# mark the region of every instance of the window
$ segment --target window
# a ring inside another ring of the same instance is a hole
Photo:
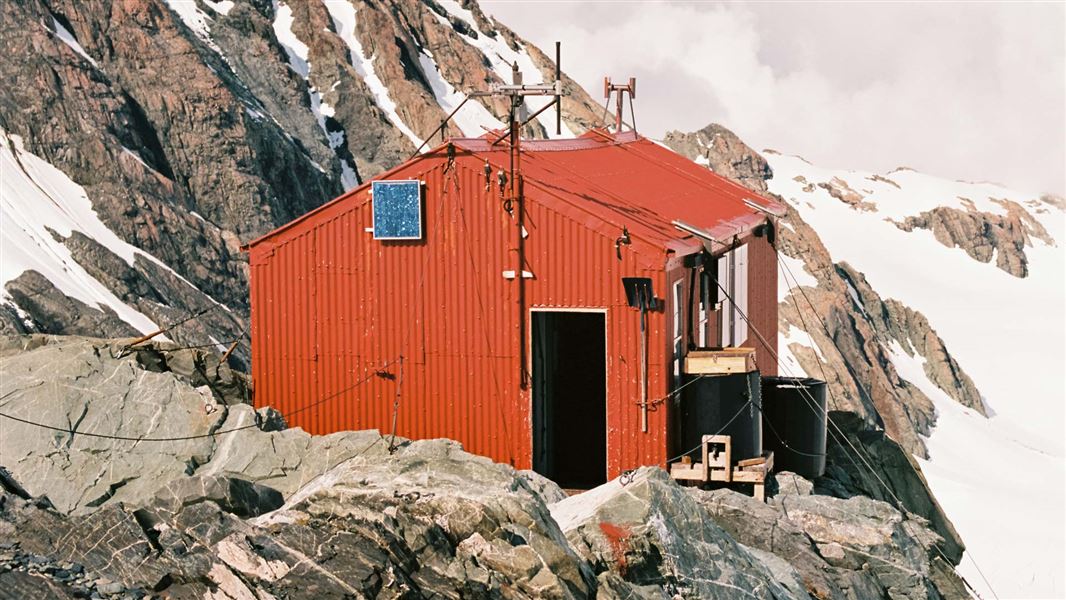
[[[720,300],[718,314],[719,318],[718,327],[719,334],[718,345],[722,347],[733,346],[733,308],[730,300],[733,296],[732,285],[732,252],[728,252],[718,258],[718,283],[725,292]]]
[[[744,245],[735,249],[732,254],[734,260],[732,281],[733,285],[733,291],[732,295],[735,301],[733,341],[735,346],[745,343],[748,338],[748,329],[746,317],[748,313],[748,247]]]
[[[709,313],[713,308],[710,306],[711,302],[710,286],[714,286],[714,282],[710,279],[711,274],[705,270],[699,273],[699,303],[698,326],[699,330],[698,335],[698,343],[699,347],[703,348],[707,347]]]
[[[718,281],[725,292],[719,306],[719,345],[723,347],[736,346],[747,341],[748,331],[746,317],[748,310],[748,249],[746,245],[742,245],[718,258]]]
[[[673,374],[675,378],[675,386],[680,384],[683,330],[684,321],[683,320],[683,279],[676,281],[673,285]]]

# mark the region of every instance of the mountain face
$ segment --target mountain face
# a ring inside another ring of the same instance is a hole
[[[539,83],[555,71],[552,62],[505,27],[488,19],[474,3],[405,1],[337,2],[205,2],[148,0],[110,1],[29,0],[0,6],[0,73],[7,84],[0,91],[0,143],[4,148],[4,245],[37,257],[4,268],[0,331],[10,334],[34,332],[126,336],[153,331],[206,311],[165,334],[180,344],[225,346],[246,331],[248,267],[240,245],[326,202],[357,183],[407,159],[462,100],[464,92],[511,80],[511,63],[517,63],[525,83]],[[508,106],[474,100],[457,113],[444,135],[478,135],[502,125]],[[591,99],[567,78],[562,117],[568,134],[583,131],[597,120]],[[550,110],[527,126],[526,136],[555,133]],[[248,368],[248,345],[237,345],[234,366]],[[59,215],[77,213],[89,222],[40,213],[42,205]],[[544,98],[527,102],[529,111],[544,105]]]
[[[458,111],[443,132],[433,133],[468,93],[511,78],[514,63],[527,84],[550,80],[555,67],[547,56],[467,0],[284,0],[27,0],[0,4],[0,148],[3,256],[0,265],[0,337],[32,333],[129,337],[167,327],[165,337],[179,345],[222,350],[246,334],[248,267],[240,246],[334,197],[449,135],[477,136],[504,125],[507,106],[475,98]],[[931,522],[953,563],[963,556],[963,538],[1001,595],[1062,595],[1061,550],[1034,558],[1031,549],[1062,533],[1063,487],[1040,483],[1039,494],[1018,494],[1063,469],[1061,388],[1042,375],[1061,371],[1062,349],[1050,333],[1063,331],[1063,200],[985,184],[945,181],[905,169],[880,174],[818,168],[795,156],[753,150],[725,127],[714,124],[693,133],[667,133],[664,144],[759,193],[776,194],[790,207],[778,224],[781,371],[828,380],[832,415],[840,430],[830,440],[830,477],[814,484],[819,492],[845,498],[860,494],[897,504]],[[600,110],[586,92],[564,75],[563,137],[599,124]],[[1027,516],[1006,535],[984,526],[988,514],[1006,512]],[[526,127],[526,136],[555,136],[551,109]],[[247,370],[250,359],[247,343],[237,343],[230,365]],[[984,577],[965,561],[960,570],[978,587]],[[861,449],[870,465],[855,463],[849,443]],[[529,115],[546,99],[533,99],[523,108]]]

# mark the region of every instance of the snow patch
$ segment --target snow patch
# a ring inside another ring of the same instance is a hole
[[[435,61],[427,50],[423,48],[418,58],[422,70],[428,82],[439,105],[449,114],[463,102],[465,95],[459,92],[446,80],[442,76]],[[480,103],[475,100],[471,100],[453,116],[452,120],[467,137],[478,137],[489,131],[503,129],[505,125],[495,117]]]
[[[148,170],[156,171],[144,161],[138,153],[124,146],[122,148],[124,154],[128,155],[131,157]]]
[[[235,3],[231,0],[222,0],[217,2],[210,0],[203,0],[205,4],[217,13],[226,16],[235,5]]]
[[[275,19],[272,25],[276,38],[287,54],[290,67],[304,79],[307,84],[311,109],[331,148],[337,156],[342,168],[341,182],[345,192],[357,186],[359,181],[354,167],[347,158],[341,156],[336,151],[345,144],[346,134],[343,129],[331,131],[325,119],[335,114],[333,107],[324,101],[321,93],[310,81],[311,64],[309,60],[309,47],[296,36],[292,29],[294,18],[291,7],[284,3],[273,0]],[[327,172],[319,165],[311,161],[321,172]],[[327,6],[332,14],[331,3],[327,2]]]
[[[324,1],[333,21],[338,36],[345,42],[349,49],[351,64],[369,88],[378,107],[384,112],[391,123],[398,129],[418,148],[424,143],[401,119],[397,111],[397,106],[390,96],[387,88],[376,73],[373,64],[374,57],[366,57],[357,33],[356,9],[350,2],[338,2]]]
[[[198,8],[195,0],[165,0],[170,9],[177,14],[189,29],[215,52],[222,56],[221,50],[215,43],[210,34],[210,25],[211,17]]]
[[[85,52],[84,48],[79,44],[73,35],[63,24],[53,17],[53,24],[55,36],[82,57],[88,61],[92,66],[99,69],[99,66],[95,60]]]
[[[133,266],[135,256],[140,255],[159,264],[158,260],[126,243],[103,224],[93,209],[84,189],[47,162],[24,150],[21,138],[0,130],[0,210],[0,217],[0,284],[5,284],[29,270],[34,270],[46,278],[62,293],[91,307],[112,309],[120,318],[142,333],[148,333],[159,329],[158,325],[145,315],[126,304],[80,266],[65,245],[54,238],[49,229],[66,238],[76,230],[92,238]],[[15,304],[5,289],[0,296],[6,303]]]
[[[457,0],[441,0],[437,3],[451,15],[467,23],[477,34],[476,39],[456,31],[468,44],[478,49],[486,58],[493,71],[503,82],[512,83],[512,65],[517,65],[524,84],[535,85],[546,83],[541,72],[526,49],[520,46],[518,50],[512,49],[498,32],[491,36],[480,30],[472,12],[464,7]],[[537,116],[537,121],[543,126],[549,138],[574,138],[574,134],[564,122],[559,136],[555,134],[555,118],[553,110],[549,109]],[[555,101],[553,97],[527,97],[524,103],[529,115]],[[451,24],[445,17],[433,12],[437,20],[446,27],[451,28]]]
[[[798,286],[818,288],[818,280],[807,270],[806,263],[802,260],[791,257],[779,251],[778,256],[779,262],[783,265],[780,269],[782,274],[782,279],[778,287],[779,301],[784,300],[790,294],[790,289]]]

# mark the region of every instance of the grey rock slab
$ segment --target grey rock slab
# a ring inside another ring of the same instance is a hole
[[[132,355],[122,356],[116,345],[96,340],[73,338],[62,343],[50,344],[1,358],[0,405],[6,414],[58,428],[52,431],[6,419],[0,425],[0,460],[32,496],[46,496],[62,512],[88,511],[108,501],[142,501],[152,495],[163,482],[183,475],[192,459],[206,460],[213,453],[214,439],[203,436],[221,425],[227,412],[206,387],[194,388],[170,373],[155,373],[140,368]],[[190,438],[163,442],[137,441],[146,438]],[[87,435],[83,433],[134,439],[120,440]]]
[[[671,596],[686,598],[797,598],[777,581],[773,573],[712,520],[705,510],[661,469],[646,467],[636,471],[624,487],[617,479],[589,491],[551,505],[552,515],[566,534],[576,552],[592,564],[597,573],[613,572],[629,583],[640,586],[655,585]]]

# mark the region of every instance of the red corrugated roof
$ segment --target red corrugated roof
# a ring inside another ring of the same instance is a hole
[[[676,220],[695,227],[720,240],[727,241],[764,222],[766,216],[744,204],[748,199],[775,212],[784,210],[783,206],[710,171],[665,147],[631,132],[614,135],[595,130],[575,139],[561,140],[522,140],[521,165],[526,184],[544,192],[537,199],[548,202],[560,201],[583,209],[613,232],[626,226],[633,235],[666,249],[679,250],[693,245],[693,236],[677,229],[672,222]],[[449,143],[490,163],[495,171],[509,165],[509,149],[506,141],[491,145],[497,134],[491,133],[484,137],[453,139],[412,161],[445,152]],[[330,203],[249,243],[250,247],[302,221],[309,216],[360,191],[368,182]],[[376,178],[386,178],[404,164]]]

